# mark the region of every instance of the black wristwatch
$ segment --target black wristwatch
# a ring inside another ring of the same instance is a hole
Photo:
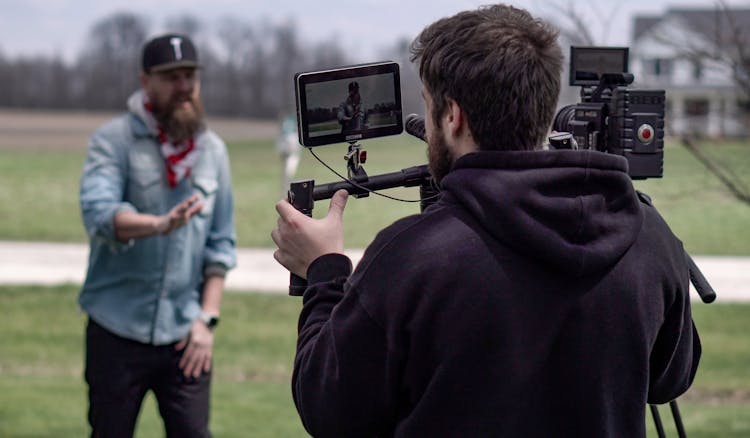
[[[218,325],[219,321],[219,317],[215,315],[207,313],[202,311],[199,316],[199,319],[204,322],[207,327],[211,330],[212,330]]]

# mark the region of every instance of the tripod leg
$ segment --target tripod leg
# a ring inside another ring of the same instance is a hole
[[[657,405],[649,405],[657,432],[659,438],[664,438],[666,437],[663,426],[658,409]]]
[[[677,430],[679,438],[686,438],[686,435],[684,427],[676,400],[670,401],[670,408],[672,412],[673,417]]]

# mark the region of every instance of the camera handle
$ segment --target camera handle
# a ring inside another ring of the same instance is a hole
[[[315,201],[330,199],[336,191],[343,189],[357,198],[369,195],[370,191],[380,190],[398,187],[409,187],[420,186],[420,206],[421,212],[437,199],[437,190],[431,176],[427,165],[420,165],[403,169],[399,171],[369,177],[363,183],[344,181],[329,183],[316,186],[314,180],[307,180],[291,183],[288,195],[288,201],[298,210],[311,217]],[[290,274],[289,296],[302,296],[307,286],[306,280],[294,274]]]

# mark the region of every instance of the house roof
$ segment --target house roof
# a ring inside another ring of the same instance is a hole
[[[727,12],[718,7],[712,8],[669,8],[662,16],[646,15],[635,15],[633,24],[631,40],[633,42],[650,33],[652,29],[656,29],[661,23],[670,20],[679,20],[689,26],[689,28],[701,34],[711,41],[729,42],[734,38],[732,34],[733,29],[740,29],[744,39],[750,39],[750,9],[738,9],[730,8]]]

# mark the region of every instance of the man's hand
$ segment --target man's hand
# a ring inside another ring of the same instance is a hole
[[[166,214],[158,217],[157,228],[160,234],[167,234],[184,225],[196,214],[201,210],[203,203],[198,201],[200,200],[200,196],[196,194],[191,196],[178,204],[174,207]]]
[[[189,197],[171,209],[167,214],[159,216],[128,211],[122,211],[115,215],[114,220],[115,236],[119,241],[126,242],[131,239],[136,239],[148,237],[161,234],[167,234],[184,225],[196,214],[201,210],[203,203],[198,201],[202,198],[197,194]]]
[[[180,369],[182,369],[184,376],[196,378],[200,376],[201,373],[210,371],[211,365],[213,341],[214,334],[201,319],[196,319],[193,323],[189,335],[178,343],[174,348],[178,350],[185,350],[179,364]]]
[[[274,253],[274,257],[277,261],[291,272],[306,279],[307,268],[316,258],[329,253],[344,253],[342,217],[349,193],[343,189],[336,192],[332,197],[328,213],[325,218],[317,220],[309,217],[298,211],[286,200],[279,201],[275,206],[279,216],[277,228],[272,231],[271,236],[278,248]]]

